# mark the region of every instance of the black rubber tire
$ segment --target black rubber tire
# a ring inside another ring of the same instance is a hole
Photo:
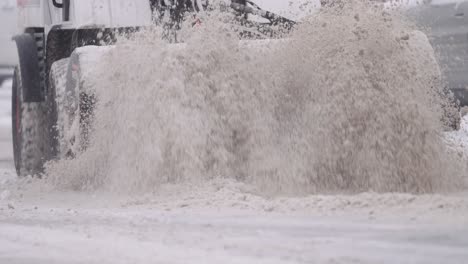
[[[24,102],[22,94],[23,90],[20,70],[18,66],[14,72],[12,91],[12,122],[13,144],[14,160],[16,171],[19,176],[39,176],[44,170],[44,163],[48,160],[49,144],[47,114],[46,102],[32,103],[28,103]]]

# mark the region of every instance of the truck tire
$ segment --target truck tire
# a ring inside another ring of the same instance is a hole
[[[24,101],[21,73],[20,67],[16,67],[14,73],[12,91],[12,122],[13,144],[14,160],[16,171],[19,176],[40,176],[44,169],[44,165],[48,158],[48,142],[49,142],[47,130],[47,108],[45,102],[34,102],[28,103]]]
[[[70,145],[68,131],[70,127],[69,121],[69,113],[73,107],[73,101],[72,103],[73,94],[66,92],[67,71],[69,64],[69,57],[56,62],[53,64],[49,73],[49,82],[46,99],[48,108],[48,124],[51,155],[50,155],[51,159],[58,159],[70,157]]]

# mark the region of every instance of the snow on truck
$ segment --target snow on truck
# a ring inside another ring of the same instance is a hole
[[[89,119],[92,115],[93,99],[82,87],[86,77],[81,73],[86,71],[86,57],[97,57],[109,49],[103,45],[113,45],[118,34],[135,32],[142,28],[161,23],[167,28],[177,30],[186,12],[203,12],[208,6],[208,0],[43,0],[18,0],[18,21],[23,33],[14,37],[18,52],[19,62],[14,72],[12,92],[12,121],[14,156],[15,167],[19,176],[31,175],[41,173],[46,162],[50,160],[73,156],[79,150],[85,148]],[[225,8],[244,20],[249,20],[247,24],[259,30],[265,25],[279,25],[288,30],[296,24],[282,11],[280,1],[260,0],[253,2],[246,0],[232,0],[226,2]],[[412,39],[418,45],[426,45],[433,55],[432,48],[424,34],[418,34],[419,38]],[[256,3],[271,7],[281,15],[260,8]],[[309,1],[315,9],[320,8],[323,1]],[[282,5],[290,6],[289,0],[285,0]]]

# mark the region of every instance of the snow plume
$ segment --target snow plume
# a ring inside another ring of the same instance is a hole
[[[397,14],[387,13],[377,6],[356,1],[344,1],[306,19],[284,40],[239,43],[237,36],[216,15],[205,17],[202,26],[190,27],[183,32],[184,44],[168,44],[160,39],[161,32],[156,28],[119,42],[96,67],[95,94],[97,98],[89,147],[75,158],[50,164],[48,169],[49,179],[61,188],[86,189],[104,188],[112,191],[135,192],[154,191],[162,184],[173,183],[203,184],[213,179],[226,178],[243,182],[264,194],[302,194],[335,192],[388,191],[421,193],[447,190],[456,185],[464,170],[456,155],[448,150],[443,140],[445,114],[450,106],[440,85],[438,67],[426,38]]]

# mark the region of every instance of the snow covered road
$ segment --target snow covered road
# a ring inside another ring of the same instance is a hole
[[[343,218],[339,219],[322,217],[249,214],[232,214],[225,212],[200,213],[166,212],[149,209],[114,209],[82,210],[46,208],[26,208],[10,210],[1,217],[0,236],[0,263],[7,263],[428,263],[467,263],[468,227],[464,226],[454,226],[390,223]]]
[[[243,192],[233,183],[214,184],[198,191],[191,185],[185,193],[173,192],[170,187],[151,197],[130,197],[101,193],[79,193],[58,191],[47,188],[40,181],[29,179],[16,180],[12,163],[11,138],[9,118],[9,87],[2,87],[0,94],[0,263],[17,264],[44,263],[350,263],[435,263],[466,264],[468,259],[468,199],[465,194],[416,196],[404,194],[378,194],[370,193],[353,196],[315,196],[299,198],[267,199]]]

